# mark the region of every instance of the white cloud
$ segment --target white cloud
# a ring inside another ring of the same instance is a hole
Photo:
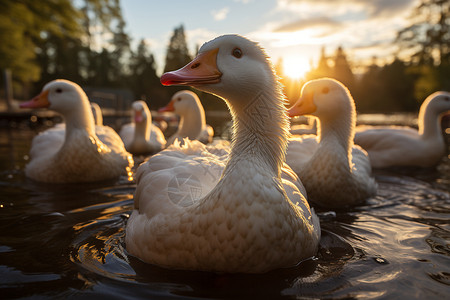
[[[226,19],[227,16],[229,12],[229,8],[227,7],[225,7],[219,10],[215,10],[211,11],[212,17],[213,15],[214,20],[218,21],[222,21],[222,20]]]
[[[199,28],[192,30],[188,30],[184,33],[186,33],[186,39],[190,53],[191,55],[195,56],[197,51],[199,47],[201,47],[204,43],[209,41],[220,35],[216,32],[211,31],[205,28]]]
[[[328,10],[329,13],[335,15],[344,12],[355,12],[364,13],[369,18],[383,18],[401,15],[406,11],[407,11],[419,1],[417,0],[369,0],[371,1],[363,0],[278,0],[278,5],[279,9],[296,10],[311,13],[311,8],[313,12],[317,9],[322,10]],[[308,11],[304,9],[308,7]]]

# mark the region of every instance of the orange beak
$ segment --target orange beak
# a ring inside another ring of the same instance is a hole
[[[46,108],[50,106],[50,104],[48,100],[48,94],[49,92],[47,90],[42,92],[41,93],[32,99],[26,102],[20,104],[20,108]]]
[[[158,108],[158,112],[170,112],[175,110],[174,106],[173,101],[170,101],[166,106],[159,109]]]
[[[220,82],[222,74],[218,69],[216,61],[219,48],[201,53],[191,62],[179,70],[168,72],[162,75],[160,80],[162,84],[167,86],[172,85],[191,85],[191,86],[216,83]]]
[[[314,97],[314,92],[304,92],[300,98],[288,111],[289,116],[292,117],[303,115],[311,114],[315,112],[317,108],[313,101]]]

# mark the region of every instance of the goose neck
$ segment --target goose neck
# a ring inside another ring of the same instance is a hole
[[[424,138],[433,138],[441,135],[441,124],[442,116],[435,112],[429,109],[427,110],[421,108],[421,110],[419,114],[418,127],[419,134]]]
[[[137,122],[135,123],[134,138],[135,140],[140,139],[142,139],[149,140],[150,136],[150,127],[147,120],[146,120],[142,122]]]
[[[201,131],[205,125],[205,118],[204,113],[202,114],[198,109],[194,109],[190,111],[180,114],[180,119],[178,132],[180,136],[186,136],[192,138],[196,138],[201,132]]]
[[[63,115],[65,120],[66,126],[66,136],[70,136],[73,132],[80,131],[80,130],[85,131],[90,135],[95,135],[95,124],[93,116],[90,108],[86,105],[82,105],[75,109],[70,111],[70,112]]]
[[[226,171],[229,169],[228,166],[239,166],[242,160],[248,161],[249,160],[254,161],[256,166],[260,166],[266,170],[273,173],[273,176],[280,176],[281,167],[285,159],[285,154],[288,136],[288,131],[289,125],[285,106],[282,100],[284,97],[281,92],[261,92],[251,99],[237,99],[237,103],[248,103],[237,108],[228,102],[233,118],[233,134],[232,147],[229,161]]]

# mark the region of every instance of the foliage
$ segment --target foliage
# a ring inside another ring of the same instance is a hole
[[[166,61],[165,62],[164,72],[172,71],[180,68],[190,62],[192,58],[189,53],[187,46],[183,25],[178,26],[180,27],[175,28],[173,33],[170,39],[170,42],[167,49]]]
[[[411,25],[399,31],[396,41],[400,47],[400,52],[412,52],[410,59],[415,64],[430,64],[434,65],[442,63],[448,63],[450,59],[450,2],[446,0],[422,0],[419,5],[415,8],[411,17],[412,22]]]
[[[126,31],[126,23],[122,16],[119,0],[0,0],[0,69],[11,69],[14,82],[14,97],[25,99],[40,90],[45,83],[56,78],[65,78],[86,86],[108,88],[122,88],[131,90],[135,97],[146,100],[152,110],[167,104],[170,97],[182,87],[164,87],[160,84],[155,60],[146,41],[141,40],[135,50],[131,46],[131,38]],[[383,66],[378,66],[375,59],[365,73],[355,76],[352,71],[352,62],[347,59],[347,52],[339,46],[333,55],[327,56],[323,47],[317,66],[307,73],[305,80],[331,76],[344,83],[353,94],[359,112],[382,112],[415,111],[426,96],[437,90],[450,90],[450,2],[442,0],[421,0],[411,16],[411,24],[398,32],[396,42],[399,46],[396,60]],[[180,25],[174,29],[167,47],[164,71],[171,71],[182,67],[192,59],[187,46],[184,26]],[[284,87],[284,91],[291,104],[298,99],[304,81],[291,79],[283,75],[282,59],[274,66]],[[196,91],[207,110],[223,110],[227,107],[213,95]]]
[[[38,80],[42,65],[37,60],[37,55],[45,49],[36,49],[37,44],[48,36],[65,36],[70,39],[79,35],[80,31],[77,23],[73,16],[78,16],[78,13],[69,0],[53,0],[43,1],[23,0],[19,1],[7,0],[0,2],[0,46],[0,68],[12,70],[16,90],[23,84]]]
[[[450,90],[450,2],[445,0],[421,0],[411,16],[411,24],[405,28],[399,31],[395,42],[399,44],[399,55],[402,54],[410,61],[410,71],[416,74],[417,80],[414,88],[415,96],[419,99],[423,99],[431,93],[437,90]]]

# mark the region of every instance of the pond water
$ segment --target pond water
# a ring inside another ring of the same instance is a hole
[[[343,211],[319,211],[323,233],[319,252],[315,258],[304,262],[294,268],[282,269],[259,275],[221,274],[168,270],[144,263],[128,254],[124,242],[124,227],[132,209],[135,184],[123,178],[116,181],[92,184],[54,185],[33,182],[24,176],[24,168],[32,138],[42,127],[31,127],[26,123],[12,123],[0,129],[0,298],[104,298],[113,299],[140,298],[163,299],[171,298],[188,299],[221,299],[226,298],[261,299],[293,298],[297,299],[324,298],[332,299],[353,298],[376,299],[432,299],[447,298],[450,293],[450,161],[446,157],[436,169],[402,169],[376,170],[375,175],[379,185],[377,196],[368,200],[365,205]]]

